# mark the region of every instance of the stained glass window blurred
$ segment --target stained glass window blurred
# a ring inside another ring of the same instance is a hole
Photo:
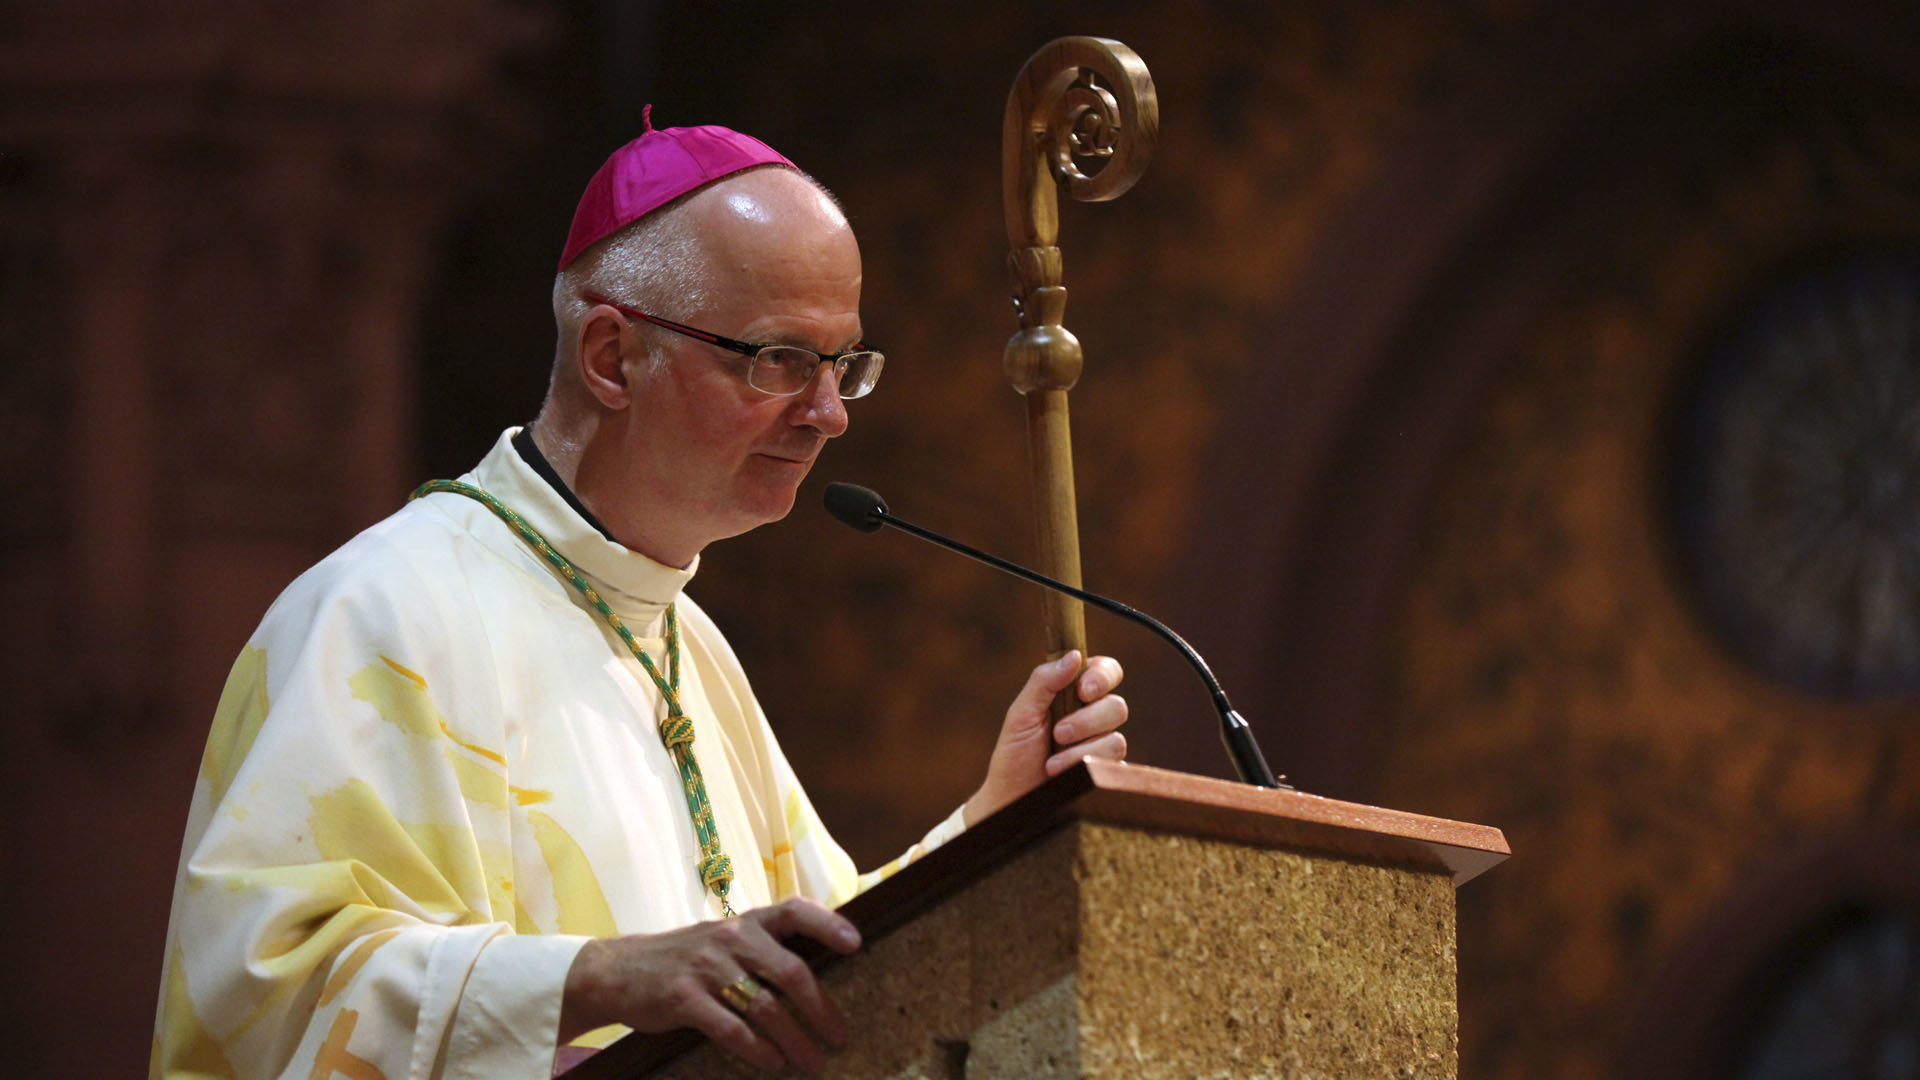
[[[1745,1063],[1735,1074],[1738,1080],[1920,1080],[1920,934],[1912,922],[1884,913],[1867,916],[1825,939],[1788,972],[1762,1008]]]
[[[1760,671],[1807,691],[1841,697],[1907,696],[1920,691],[1920,257],[1909,253],[1833,258],[1757,294],[1732,317],[1705,350],[1695,381],[1677,409],[1669,492],[1681,573],[1714,630],[1733,652]]]

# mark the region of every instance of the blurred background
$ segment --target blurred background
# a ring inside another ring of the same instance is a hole
[[[146,1061],[172,877],[206,725],[229,664],[267,604],[305,566],[396,507],[419,480],[462,472],[538,405],[553,348],[548,285],[578,190],[652,102],[657,125],[724,123],[764,137],[837,192],[864,243],[867,331],[891,356],[886,380],[814,473],[789,521],[710,549],[692,591],[729,631],[814,802],[863,865],[886,859],[968,794],[1011,690],[1040,655],[1039,600],[1023,585],[895,535],[856,536],[816,509],[826,479],[873,485],[901,515],[1017,558],[1033,555],[1022,409],[999,367],[1012,328],[999,188],[1001,111],[1014,74],[1039,45],[1070,32],[1122,39],[1148,63],[1161,99],[1162,139],[1144,180],[1116,203],[1063,208],[1068,317],[1088,356],[1072,400],[1086,581],[1179,627],[1210,659],[1278,767],[1307,791],[1504,828],[1516,857],[1460,892],[1461,1074],[1479,1078],[1920,1077],[1920,15],[1910,3],[1443,2],[818,4],[625,2],[15,3],[0,12],[0,592],[7,621],[3,859],[6,1047],[16,1075],[138,1076]],[[1136,761],[1227,775],[1200,686],[1155,640],[1093,614],[1092,640],[1127,663]]]

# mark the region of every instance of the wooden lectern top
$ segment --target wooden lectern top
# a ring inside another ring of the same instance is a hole
[[[1067,817],[1152,828],[1166,831],[1390,864],[1447,871],[1457,887],[1510,857],[1511,851],[1500,829],[1331,799],[1294,790],[1278,790],[1151,767],[1089,759],[1084,792],[1071,797],[1062,810]]]
[[[839,908],[866,935],[885,933],[1042,836],[1072,820],[1091,821],[1446,873],[1457,887],[1510,857],[1510,849],[1500,829],[1335,800],[1292,790],[1267,789],[1230,781],[1121,762],[1087,759],[990,816],[944,846]]]
[[[940,848],[839,908],[869,943],[904,924],[1062,826],[1075,821],[1096,822],[1447,874],[1456,887],[1510,857],[1510,848],[1499,829],[1154,768],[1088,759],[1005,807]],[[703,1038],[689,1029],[657,1035],[629,1035],[566,1073],[567,1080],[609,1080],[646,1074],[699,1044]],[[795,939],[784,943],[819,971],[843,959],[809,939]]]

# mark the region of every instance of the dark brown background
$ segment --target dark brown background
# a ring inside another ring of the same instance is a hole
[[[4,862],[8,1058],[26,1074],[135,1075],[145,1057],[179,835],[208,715],[231,658],[268,602],[304,566],[390,510],[419,479],[462,471],[537,404],[551,351],[550,270],[581,183],[653,101],[658,124],[724,123],[761,135],[837,191],[864,242],[868,333],[893,356],[886,381],[810,481],[790,521],[711,549],[693,591],[729,629],[815,802],[863,863],[884,858],[963,798],[982,766],[1003,701],[1038,655],[1037,602],[1021,585],[896,536],[857,537],[814,509],[826,478],[876,486],[902,515],[1018,557],[1032,549],[1019,402],[998,372],[1009,312],[998,184],[1001,111],[1012,76],[1035,47],[1066,32],[1118,37],[1141,53],[1159,88],[1163,137],[1146,179],[1119,202],[1064,211],[1068,320],[1089,354],[1073,403],[1087,582],[1177,625],[1210,658],[1277,765],[1308,790],[1503,827],[1517,857],[1461,893],[1463,1076],[1506,1078],[1723,1075],[1798,944],[1852,905],[1914,911],[1920,831],[1920,732],[1913,698],[1836,701],[1789,690],[1734,660],[1690,608],[1657,504],[1670,402],[1712,327],[1779,271],[1839,245],[1913,246],[1920,230],[1920,25],[1909,4],[1388,2],[883,5],[427,3],[68,5],[39,0],[0,12],[0,588],[8,629]],[[1094,641],[1129,664],[1136,760],[1224,775],[1204,696],[1156,642],[1093,616]]]

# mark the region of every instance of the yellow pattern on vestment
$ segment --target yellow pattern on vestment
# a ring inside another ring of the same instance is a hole
[[[604,937],[617,935],[619,931],[601,886],[585,853],[571,835],[552,818],[540,811],[529,811],[528,818],[553,883],[553,890],[558,908],[557,928],[560,933]]]
[[[370,530],[293,584],[271,610],[229,674],[208,738],[183,850],[155,1037],[155,1076],[291,1076],[544,1076],[552,1060],[561,986],[584,934],[658,933],[717,915],[693,868],[699,856],[676,768],[653,727],[663,713],[657,691],[559,579],[482,507],[455,496],[427,496]],[[682,694],[701,749],[715,826],[736,863],[733,897],[741,910],[798,894],[837,903],[863,887],[851,863],[818,823],[725,639],[681,588],[692,572],[662,567],[601,539],[501,441],[470,479],[514,506],[574,561],[630,627],[650,628],[677,597],[685,666]],[[621,1033],[611,1027],[583,1039],[593,1044]],[[928,843],[958,831],[952,818]]]
[[[242,650],[231,669],[216,708],[215,719],[203,753],[201,772],[209,787],[213,803],[224,799],[236,765],[245,759],[269,710],[266,682],[266,657],[263,649],[249,647]]]

